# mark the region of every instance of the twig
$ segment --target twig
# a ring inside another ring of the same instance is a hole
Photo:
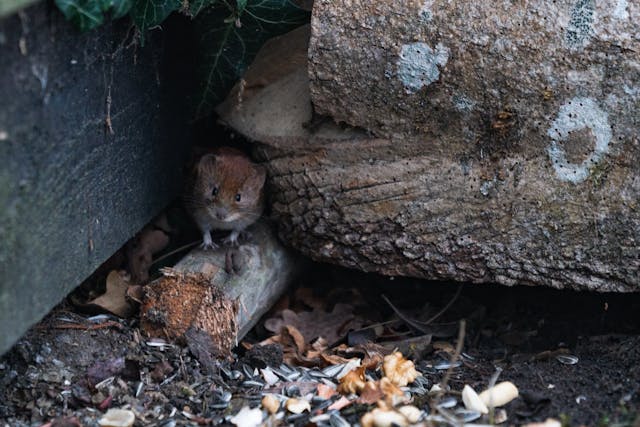
[[[398,308],[393,305],[387,297],[383,293],[382,297],[392,309],[401,320],[402,320],[410,326],[424,334],[428,333],[427,331],[423,329],[421,325],[417,324],[414,320],[409,318],[402,313]]]
[[[497,367],[495,372],[490,379],[488,386],[488,389],[490,389],[496,384],[497,380],[503,369],[501,367]],[[489,417],[490,423],[494,424],[495,411],[495,407],[492,403],[489,408]],[[490,396],[491,400],[493,400],[493,393],[491,393]]]
[[[426,326],[428,325],[438,318],[448,310],[453,304],[459,296],[461,292],[463,285],[464,284],[460,284],[456,292],[452,298],[440,311],[426,321],[424,322],[415,321],[419,324]]]
[[[450,361],[450,365],[446,372],[444,377],[440,384],[441,390],[437,392],[436,397],[432,400],[431,405],[432,413],[437,412],[437,404],[441,398],[446,389],[448,383],[450,379],[455,364],[458,360],[462,351],[466,330],[466,322],[463,318],[459,323],[460,324],[459,329],[457,342],[456,346],[455,351]]]
[[[463,284],[461,284],[458,288],[456,292],[449,302],[438,312],[426,321],[422,322],[412,319],[403,314],[397,307],[395,307],[385,295],[381,296],[394,311],[398,317],[410,326],[424,334],[429,333],[429,330],[423,329],[447,311],[453,304],[459,296],[462,290]]]
[[[190,248],[194,246],[195,246],[201,242],[199,239],[198,241],[192,242],[178,248],[159,257],[152,262],[152,266],[165,259],[182,251]]]

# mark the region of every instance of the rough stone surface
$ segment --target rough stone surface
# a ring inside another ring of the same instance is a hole
[[[638,103],[640,99],[640,28],[636,25],[640,17],[640,3],[623,0],[600,1],[576,0],[515,2],[508,0],[488,2],[472,2],[441,0],[411,0],[402,2],[318,0],[314,7],[309,55],[310,60],[311,96],[317,112],[386,137],[419,135],[450,139],[488,155],[496,150],[496,140],[513,145],[509,151],[547,152],[551,140],[563,141],[574,120],[559,120],[563,109],[573,109],[578,121],[599,118],[587,131],[606,140],[606,152],[622,148],[637,131]],[[580,146],[592,152],[592,139],[583,137]],[[606,135],[601,125],[612,128],[611,135]]]
[[[553,286],[557,288],[622,292],[640,290],[640,215],[638,199],[640,188],[640,33],[635,23],[640,17],[640,5],[630,2],[560,1],[556,2],[340,1],[317,0],[314,6],[309,56],[310,99],[317,112],[366,131],[358,133],[350,129],[335,137],[336,127],[326,123],[314,131],[301,124],[311,120],[311,110],[304,107],[307,82],[294,72],[267,87],[228,118],[242,132],[263,143],[256,151],[264,157],[270,170],[271,210],[279,223],[281,237],[310,257],[368,271],[433,279]],[[284,129],[253,125],[276,120],[275,111],[287,111]],[[277,89],[283,94],[300,94],[296,99],[272,94]],[[298,126],[293,126],[290,114],[297,114]]]
[[[181,80],[164,65],[163,41],[154,36],[144,48],[133,43],[130,23],[122,20],[87,33],[79,33],[62,19],[60,14],[43,2],[0,21],[0,224],[0,353],[7,349],[32,323],[38,320],[177,195],[180,188],[180,170],[185,151],[186,119],[180,98],[170,92],[175,89],[164,82]],[[164,97],[171,98],[172,102],[163,102]]]

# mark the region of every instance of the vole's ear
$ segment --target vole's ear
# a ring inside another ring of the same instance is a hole
[[[216,159],[216,154],[210,153],[201,157],[196,166],[196,172],[200,177],[204,174],[211,173],[215,167]]]
[[[254,169],[256,172],[255,185],[261,189],[264,185],[266,179],[266,175],[267,171],[265,166],[261,165],[254,165]]]

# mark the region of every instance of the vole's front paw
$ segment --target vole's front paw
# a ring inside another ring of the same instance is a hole
[[[240,244],[239,243],[240,232],[234,230],[224,239],[224,243],[229,246],[236,247]]]
[[[206,250],[214,250],[218,248],[219,246],[215,243],[212,240],[210,232],[205,232],[207,233],[203,233],[203,241],[200,246],[201,249]]]

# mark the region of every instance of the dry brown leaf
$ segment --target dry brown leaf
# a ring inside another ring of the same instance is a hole
[[[282,338],[282,342],[283,346],[295,346],[293,347],[298,353],[302,354],[306,347],[306,343],[304,337],[296,327],[292,325],[284,325],[281,330],[280,334]]]
[[[130,299],[138,304],[142,304],[144,296],[144,291],[143,286],[139,285],[130,285],[127,289],[126,293],[126,297]]]
[[[295,300],[299,301],[311,309],[324,310],[325,306],[325,298],[320,298],[314,295],[313,288],[308,288],[302,287],[295,290]]]
[[[169,236],[165,230],[170,230],[165,216],[161,216],[155,220],[153,224],[148,225],[133,238],[127,245],[127,256],[130,273],[134,282],[140,284],[149,281],[149,270],[152,264],[154,254],[165,248],[169,242]]]
[[[338,411],[352,404],[352,401],[347,398],[343,395],[342,397],[331,404],[331,405],[326,409],[330,411],[333,410],[338,410]]]
[[[378,381],[367,381],[365,385],[360,394],[358,401],[360,403],[367,404],[371,404],[375,403],[383,398],[384,394],[381,389]]]
[[[347,363],[351,360],[355,359],[353,358],[349,359],[333,354],[325,353],[321,353],[320,356],[328,365],[336,365],[340,364]]]
[[[328,399],[335,395],[337,391],[333,388],[323,383],[318,383],[317,388],[317,395],[322,399]]]
[[[451,355],[455,354],[455,348],[451,343],[442,341],[437,341],[432,343],[434,351],[441,351],[447,353]]]
[[[346,304],[337,304],[332,311],[328,312],[317,309],[297,313],[287,309],[282,311],[278,317],[274,317],[266,320],[264,325],[266,329],[272,332],[278,333],[284,325],[289,325],[293,326],[301,332],[304,337],[306,342],[310,342],[318,337],[322,337],[330,343],[336,342],[341,338],[351,329],[356,329],[362,326],[362,321],[353,314],[353,306]]]
[[[328,349],[329,345],[328,341],[325,339],[321,337],[320,337],[314,341],[311,345],[314,350],[321,352]]]
[[[127,300],[126,296],[129,285],[129,280],[123,272],[112,270],[107,277],[106,282],[106,292],[102,295],[92,300],[88,304],[95,305],[120,317],[124,318],[129,317],[134,313],[135,309],[134,305]]]
[[[344,376],[340,379],[340,383],[338,387],[338,392],[344,395],[355,394],[359,392],[364,388],[365,384],[365,372],[366,368],[361,366],[351,371]]]
[[[387,377],[395,384],[399,386],[405,386],[408,384],[413,382],[420,374],[416,370],[412,361],[406,360],[400,352],[396,352],[383,358],[383,374]]]
[[[400,403],[405,402],[406,397],[403,391],[397,386],[390,381],[388,377],[384,377],[379,381],[368,381],[360,393],[359,403],[371,404],[376,402],[381,403],[383,402],[392,407]]]

